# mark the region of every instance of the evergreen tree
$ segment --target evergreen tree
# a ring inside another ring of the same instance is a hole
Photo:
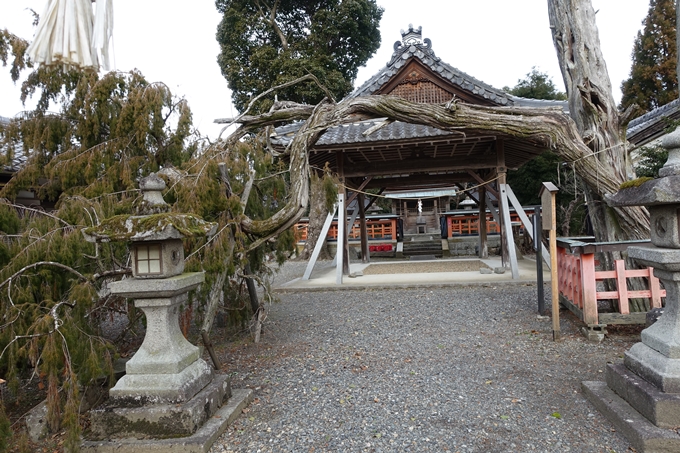
[[[516,96],[532,99],[557,100],[567,100],[566,94],[558,91],[552,79],[545,73],[540,72],[536,67],[532,67],[531,72],[527,73],[525,79],[519,79],[514,88],[504,87],[505,91]]]
[[[241,112],[245,109],[251,98],[269,89],[308,74],[313,74],[330,92],[338,100],[350,92],[359,67],[365,64],[378,48],[380,44],[379,23],[383,10],[372,0],[216,0],[217,10],[224,15],[217,32],[217,39],[221,47],[218,62],[233,94],[234,105]],[[324,91],[313,82],[299,84],[278,92],[278,97],[283,100],[312,104],[319,102],[325,95]],[[272,103],[273,97],[263,100],[255,110],[266,111]]]
[[[139,195],[138,179],[156,171],[169,183],[164,197],[179,212],[190,212],[219,224],[218,233],[208,244],[203,238],[185,241],[188,271],[206,270],[206,282],[191,300],[181,318],[199,320],[212,294],[224,294],[226,303],[238,308],[228,311],[235,325],[250,318],[250,305],[241,303],[247,297],[234,288],[247,264],[255,277],[265,276],[269,271],[263,264],[266,256],[275,255],[282,260],[293,244],[291,231],[285,231],[270,241],[268,235],[247,232],[239,223],[242,219],[267,219],[287,202],[288,175],[265,149],[264,141],[253,135],[215,144],[205,144],[193,130],[188,102],[174,97],[165,84],[148,82],[139,72],[103,74],[58,66],[34,69],[22,85],[22,98],[38,97],[37,109],[0,125],[0,154],[5,163],[21,151],[27,162],[0,191],[0,357],[0,374],[15,391],[22,377],[34,375],[47,390],[49,427],[54,430],[65,427],[69,433],[64,445],[67,452],[79,449],[79,388],[112,373],[112,361],[122,342],[130,341],[125,335],[116,338],[101,329],[101,321],[116,313],[127,313],[134,327],[142,314],[126,301],[110,296],[105,288],[109,282],[130,274],[128,249],[124,243],[94,245],[83,240],[82,230],[116,214],[132,214]],[[31,67],[24,55],[26,43],[5,30],[0,36],[0,58],[19,70]],[[17,205],[14,201],[19,191],[33,191],[44,204],[55,207],[50,211]],[[0,409],[0,446],[6,437],[4,415]]]
[[[676,69],[677,58],[676,26],[675,21],[676,13],[674,0],[650,0],[648,15],[643,22],[644,28],[636,37],[632,54],[632,64],[630,77],[622,83],[622,96],[620,109],[624,110],[636,103],[638,107],[635,113],[639,115],[678,98],[678,85]]]

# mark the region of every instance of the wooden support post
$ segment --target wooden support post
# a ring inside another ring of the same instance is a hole
[[[653,267],[648,267],[649,275],[650,299],[650,308],[662,308],[661,297],[661,293],[659,279],[654,275],[654,271]]]
[[[349,247],[348,238],[351,231],[353,227],[358,211],[355,211],[351,217],[344,234],[342,238],[342,249],[344,257],[343,262],[343,274],[348,276],[350,272]],[[345,214],[342,219],[346,219],[346,209]]]
[[[627,282],[625,264],[625,260],[615,260],[615,264],[616,280],[618,295],[619,305],[619,313],[624,314],[630,314],[629,304],[629,300],[627,286]]]
[[[307,266],[304,274],[302,278],[304,280],[308,280],[310,277],[319,255],[322,248],[327,239],[328,232],[332,223],[334,216],[338,209],[338,204],[336,203],[332,211],[328,215],[314,249],[313,253]]]
[[[519,272],[516,253],[516,249],[513,235],[509,209],[508,199],[507,195],[506,184],[499,184],[499,188],[501,196],[500,203],[503,228],[502,230],[505,236],[505,244],[507,251],[510,266],[513,279],[519,279]]]
[[[337,152],[336,157],[339,178],[338,193],[338,219],[337,226],[338,232],[337,239],[336,262],[336,284],[341,285],[343,282],[343,277],[345,250],[345,240],[347,235],[345,231],[346,214],[345,193],[344,159],[341,152]]]
[[[336,284],[341,285],[343,282],[343,263],[344,259],[343,246],[343,239],[345,236],[345,217],[344,213],[346,212],[345,205],[345,199],[344,188],[338,193],[338,218],[337,227],[338,231],[336,257]]]
[[[553,183],[547,182],[543,182],[539,195],[542,201],[543,224],[542,228],[550,230],[551,289],[552,295],[552,315],[553,337],[554,341],[560,340],[559,305],[559,286],[557,268],[556,217],[556,194],[558,189]],[[593,298],[595,298],[594,277],[594,260],[593,262],[593,273],[592,277],[593,285]],[[597,305],[596,301],[594,305],[595,313],[595,317],[597,320]],[[586,309],[584,305],[584,323],[586,316]],[[586,281],[585,278],[583,281],[585,297],[585,289]]]
[[[365,198],[363,193],[359,193],[358,198],[359,209],[360,223],[360,233],[361,247],[362,263],[369,263],[370,261],[368,242],[367,231],[366,218],[364,206],[365,202]]]
[[[496,172],[498,176],[497,183],[498,190],[497,195],[500,217],[501,255],[502,265],[507,268],[512,266],[510,255],[512,236],[509,213],[507,206],[507,197],[504,193],[503,187],[506,183],[507,168],[505,164],[504,141],[499,138],[495,143],[497,163]]]
[[[522,206],[519,202],[515,195],[510,186],[506,184],[507,196],[511,203],[515,209],[523,224],[525,229],[533,241],[534,238],[532,223],[529,219],[524,210]],[[548,251],[543,244],[540,244],[542,248],[542,254],[549,268],[551,267],[550,258]]]
[[[479,190],[479,204],[478,202],[479,210],[478,228],[479,238],[479,258],[484,259],[488,259],[489,255],[488,252],[487,227],[486,204],[487,194],[485,186],[481,186]]]
[[[597,296],[595,273],[595,254],[580,254],[581,266],[581,279],[583,291],[582,295],[583,311],[583,321],[587,326],[598,325]]]

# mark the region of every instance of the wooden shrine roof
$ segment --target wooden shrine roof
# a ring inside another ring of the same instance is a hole
[[[383,121],[379,119],[357,122],[328,129],[309,152],[309,161],[312,166],[323,169],[327,162],[332,170],[337,171],[341,162],[345,178],[358,181],[368,177],[373,178],[366,188],[407,189],[451,187],[452,182],[480,182],[480,178],[487,178],[498,166],[497,152],[504,155],[506,168],[516,169],[544,151],[544,147],[528,140],[468,130],[452,132],[421,125],[397,122],[387,124],[367,136],[363,133]],[[520,98],[490,86],[441,61],[434,53],[429,39],[421,40],[421,28],[410,27],[407,32],[402,31],[403,40],[394,44],[395,51],[388,65],[352,93],[350,97],[384,94],[396,95],[413,102],[444,103],[454,98],[467,103],[487,106],[544,107],[561,106],[566,113],[568,109],[566,101],[545,101]],[[272,145],[280,149],[286,147],[299,127],[298,123],[277,128],[271,138]]]

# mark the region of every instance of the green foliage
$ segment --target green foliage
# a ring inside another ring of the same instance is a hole
[[[28,46],[28,42],[11,33],[6,29],[0,30],[0,60],[4,68],[9,62],[11,63],[10,74],[12,81],[15,82],[19,79],[20,72],[28,67],[32,67],[32,64],[25,57],[25,53]]]
[[[517,84],[514,88],[504,87],[504,91],[508,92],[516,96],[532,99],[559,100],[566,100],[567,97],[565,93],[558,91],[552,79],[545,73],[540,72],[536,67],[532,67],[531,72],[527,73],[526,78],[518,80]]]
[[[217,39],[221,49],[218,62],[233,94],[234,105],[241,112],[245,109],[251,98],[271,88],[307,74],[313,74],[338,100],[349,93],[360,66],[364,65],[380,46],[379,22],[383,12],[374,0],[278,0],[272,3],[261,0],[216,0],[216,7],[223,17],[217,31]],[[312,82],[296,85],[278,92],[279,98],[303,103],[316,104],[326,95]],[[266,111],[274,99],[273,95],[256,106],[255,111]]]
[[[630,77],[622,83],[622,97],[620,107],[622,111],[635,103],[639,107],[636,111],[638,116],[657,107],[664,105],[678,97],[678,88],[676,64],[677,58],[676,27],[675,21],[676,15],[674,0],[650,0],[648,14],[643,22],[644,28],[636,37],[632,54],[632,64]]]
[[[188,212],[219,223],[218,234],[207,244],[205,238],[186,239],[187,266],[188,270],[206,270],[206,281],[186,309],[199,314],[218,272],[227,271],[230,277],[222,289],[226,294],[240,269],[250,259],[257,275],[267,275],[264,259],[284,260],[293,244],[292,233],[288,231],[248,252],[250,244],[257,239],[240,232],[239,221],[243,214],[240,197],[253,170],[256,178],[245,212],[254,219],[265,219],[280,208],[287,200],[288,178],[281,163],[272,159],[257,136],[225,148],[224,142],[204,147],[192,130],[191,113],[186,101],[174,97],[166,85],[149,83],[139,72],[98,74],[59,67],[39,68],[30,74],[22,86],[22,95],[39,97],[38,108],[0,128],[0,149],[8,160],[14,147],[21,144],[28,161],[0,191],[0,314],[3,320],[0,332],[0,375],[7,379],[11,388],[18,389],[21,378],[34,372],[48,393],[48,423],[53,429],[66,428],[65,449],[75,451],[79,444],[79,388],[112,374],[118,343],[102,329],[102,320],[127,309],[131,319],[138,315],[124,301],[106,294],[106,284],[128,273],[129,254],[125,242],[94,244],[83,241],[83,230],[118,215],[131,215],[139,195],[138,180],[152,172],[160,172],[167,182],[166,199],[174,202],[172,212]],[[55,205],[50,213],[13,204],[20,189],[33,191],[43,203]],[[228,170],[229,189],[224,182],[219,167],[223,162]],[[50,108],[59,108],[59,114],[47,113]]]
[[[639,149],[639,158],[635,166],[636,173],[638,177],[642,177],[659,178],[659,171],[664,165],[668,158],[668,150],[667,150],[659,145],[647,145]]]

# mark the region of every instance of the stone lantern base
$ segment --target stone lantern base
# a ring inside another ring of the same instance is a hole
[[[204,273],[186,273],[168,278],[158,279],[128,279],[110,284],[112,294],[133,299],[136,307],[144,311],[147,321],[145,338],[139,349],[126,365],[126,373],[109,392],[109,401],[90,412],[91,425],[86,435],[87,441],[82,444],[83,451],[100,453],[109,451],[118,453],[155,451],[172,452],[204,452],[215,439],[252,399],[252,391],[241,391],[232,393],[228,376],[214,374],[212,368],[200,356],[200,350],[185,339],[179,326],[179,312],[183,303],[187,301],[187,293],[198,286],[204,279]]]
[[[582,382],[582,388],[585,395],[629,440],[640,452],[680,452],[680,437],[675,430],[680,424],[680,344],[678,336],[680,332],[680,249],[674,249],[646,246],[629,248],[629,256],[642,265],[655,267],[655,274],[663,283],[666,290],[666,307],[662,316],[653,325],[642,331],[641,342],[635,344],[624,356],[624,363],[608,364],[606,372],[606,382]]]

